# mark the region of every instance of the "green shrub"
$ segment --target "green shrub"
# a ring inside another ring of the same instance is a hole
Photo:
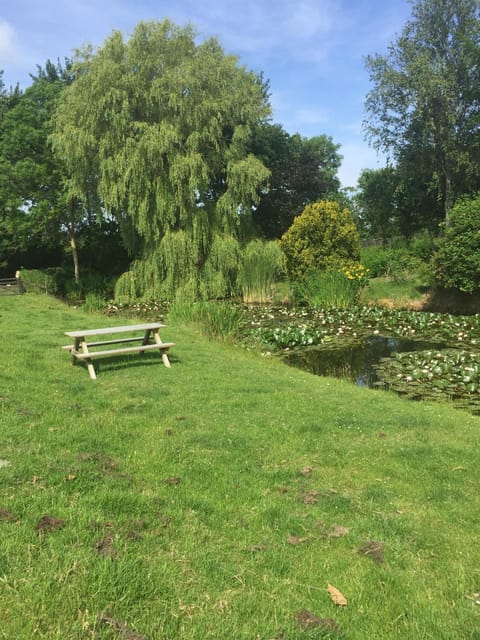
[[[45,269],[21,269],[21,277],[27,292],[41,293],[51,295],[57,295],[61,293],[64,285],[65,274],[61,268],[47,268]]]
[[[435,250],[435,240],[425,231],[420,231],[414,235],[410,243],[410,251],[413,256],[425,263],[430,261]]]
[[[473,198],[466,198],[461,200],[451,209],[448,220],[444,225],[444,236],[440,239],[438,248],[433,257],[433,274],[436,284],[445,289],[453,289],[470,294],[480,292],[480,195]]]
[[[371,278],[384,277],[389,277],[399,282],[405,280],[409,274],[420,268],[422,261],[409,250],[405,247],[390,248],[374,247],[362,248],[361,255],[361,261],[368,270]]]
[[[351,214],[347,208],[341,209],[337,202],[327,201],[323,201],[307,205],[302,214],[296,217],[292,225],[281,238],[281,247],[285,254],[287,273],[291,280],[297,280],[302,278],[310,271],[320,272],[328,269],[340,267],[348,263],[357,262],[360,256],[360,244],[359,235]]]
[[[273,294],[273,285],[276,278],[282,271],[284,264],[284,255],[277,241],[264,242],[258,239],[255,239],[247,244],[243,252],[239,272],[239,280],[243,301],[247,303],[255,302],[264,303],[271,301]]]

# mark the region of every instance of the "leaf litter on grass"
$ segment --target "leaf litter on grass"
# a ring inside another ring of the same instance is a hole
[[[347,606],[348,602],[346,598],[342,592],[338,590],[334,585],[328,584],[327,589],[330,595],[332,601],[335,605],[342,606]]]
[[[20,520],[14,516],[10,511],[6,510],[0,510],[0,521],[7,522],[17,522]]]

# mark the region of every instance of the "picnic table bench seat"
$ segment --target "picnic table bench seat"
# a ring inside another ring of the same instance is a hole
[[[169,348],[176,345],[172,342],[162,342],[158,330],[166,326],[160,323],[144,323],[141,324],[71,331],[65,332],[67,336],[74,339],[74,343],[61,347],[70,352],[72,364],[76,364],[77,360],[82,360],[86,362],[89,374],[92,379],[96,379],[96,375],[92,360],[99,357],[133,353],[137,352],[142,353],[149,350],[158,350],[166,367],[171,367],[167,354]],[[143,335],[131,335],[124,337],[116,337],[107,339],[86,341],[91,337],[130,333],[135,334],[143,331]],[[109,349],[91,350],[95,347],[135,342],[141,343],[136,345]]]

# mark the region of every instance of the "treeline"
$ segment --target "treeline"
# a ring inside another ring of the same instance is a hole
[[[324,200],[350,209],[362,238],[380,238],[384,245],[400,235],[408,241],[418,232],[427,232],[432,242],[443,233],[453,247],[463,227],[455,217],[455,207],[462,207],[480,191],[480,50],[478,0],[418,0],[412,3],[412,16],[386,54],[366,58],[373,86],[366,99],[366,133],[372,144],[390,155],[387,168],[362,171],[356,192],[341,189],[337,174],[342,159],[339,147],[327,134],[311,138],[290,134],[271,119],[268,81],[244,68],[212,38],[198,44],[192,27],[179,27],[168,21],[139,23],[129,39],[115,31],[97,51],[87,48],[73,59],[38,66],[28,89],[5,88],[0,72],[0,272],[10,274],[18,269],[54,267],[63,276],[64,288],[85,289],[102,279],[121,297],[128,299],[149,297],[199,299],[232,295],[244,266],[247,245],[254,241],[257,253],[268,256],[259,243],[282,239],[305,207]],[[444,275],[444,263],[455,261],[439,246],[434,270],[440,281],[456,287],[456,280]],[[471,253],[476,251],[475,227],[478,206],[468,206],[467,227]],[[480,266],[470,280],[480,282]]]
[[[116,278],[133,266],[138,272],[146,259],[159,260],[177,257],[190,265],[170,264],[171,270],[202,270],[214,246],[217,254],[230,235],[244,242],[257,237],[269,240],[280,238],[307,203],[326,198],[342,197],[337,172],[341,162],[339,147],[326,134],[309,139],[289,133],[269,119],[268,82],[238,67],[235,59],[225,55],[214,39],[196,47],[191,30],[164,23],[140,23],[130,41],[124,42],[116,32],[92,58],[87,52],[76,60],[39,65],[28,89],[7,89],[0,79],[0,270],[7,274],[19,268],[59,267],[80,286],[104,275],[106,279]],[[122,48],[122,61],[116,60],[112,48]],[[152,56],[144,59],[145,48],[152,48]],[[207,84],[199,79],[214,76]]]
[[[410,239],[417,231],[426,230],[432,238],[438,235],[454,204],[462,198],[475,195],[480,189],[480,30],[478,0],[418,0],[412,3],[412,17],[389,47],[387,54],[368,56],[366,62],[372,85],[366,99],[366,134],[371,143],[390,157],[389,166],[378,170],[364,170],[358,182],[357,214],[364,236],[377,236],[385,244],[397,234]]]

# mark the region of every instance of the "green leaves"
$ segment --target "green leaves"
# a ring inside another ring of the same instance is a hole
[[[376,369],[378,374],[390,389],[407,395],[414,398],[431,399],[437,400],[443,398],[461,402],[476,407],[480,412],[480,354],[451,349],[445,349],[440,352],[430,351],[396,354],[393,358],[383,359]]]
[[[224,233],[236,236],[242,220],[248,218],[268,177],[268,171],[248,150],[252,127],[269,114],[263,85],[254,74],[237,65],[237,59],[225,54],[216,40],[211,39],[197,45],[195,32],[189,27],[182,28],[166,21],[139,23],[128,41],[115,32],[95,54],[89,54],[77,62],[82,72],[64,94],[57,110],[53,139],[56,151],[71,169],[78,194],[85,195],[87,186],[98,193],[106,210],[118,216],[127,240],[142,241],[142,265],[134,265],[127,286],[143,296],[165,283],[170,298],[185,287],[193,298],[200,297],[202,282],[210,277],[204,270],[216,238]],[[203,233],[203,218],[208,219],[208,234]],[[219,295],[227,295],[231,283],[227,283]]]
[[[452,209],[437,251],[434,256],[433,269],[435,277],[439,285],[445,288],[453,288],[470,294],[480,290],[480,197],[460,200]]]

